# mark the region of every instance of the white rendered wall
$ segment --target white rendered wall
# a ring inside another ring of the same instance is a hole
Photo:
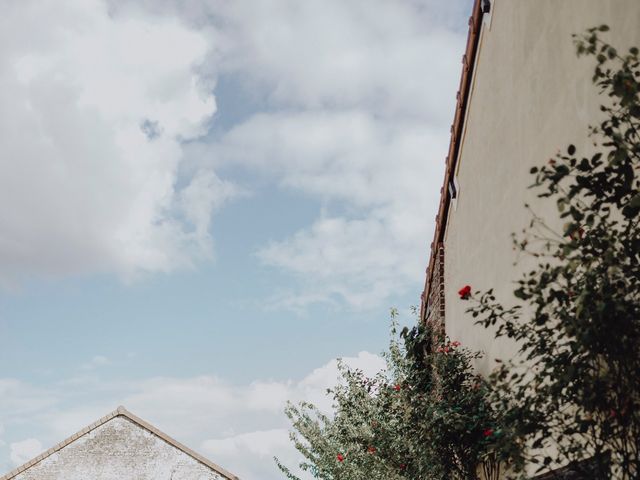
[[[81,437],[54,454],[16,476],[13,480],[223,480],[222,476],[178,449],[124,417],[119,416]]]

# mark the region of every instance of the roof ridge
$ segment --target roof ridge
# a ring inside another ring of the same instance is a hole
[[[87,434],[111,420],[117,417],[124,417],[191,457],[200,463],[205,465],[224,477],[228,480],[241,480],[237,476],[229,472],[203,456],[169,436],[151,424],[131,413],[124,406],[120,405],[113,411],[87,426],[20,466],[9,472],[0,478],[0,480],[10,480],[19,474],[37,464],[46,458],[58,452],[79,438]]]
[[[241,480],[236,476],[225,469],[171,437],[151,424],[131,413],[125,407],[121,406],[117,410],[121,416],[123,416],[142,427],[174,447],[190,456],[199,462],[212,469],[229,480]]]

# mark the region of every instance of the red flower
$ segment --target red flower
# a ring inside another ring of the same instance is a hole
[[[339,462],[343,462],[344,461],[344,457],[343,455],[339,453],[337,456],[337,459]]]
[[[451,346],[455,348],[456,347],[458,347],[462,344],[458,341],[455,341],[451,343]]]
[[[461,299],[465,300],[469,298],[471,294],[471,286],[467,285],[466,285],[458,291],[458,293]]]
[[[617,415],[617,413],[615,409],[611,409],[609,413],[609,417],[611,418],[615,418]]]
[[[400,464],[399,468],[401,469],[399,470],[405,470],[406,468],[406,464]]]
[[[436,351],[438,353],[443,353],[444,351],[443,347],[441,346],[437,348]]]
[[[483,435],[484,437],[488,437],[492,435],[493,435],[494,431],[492,430],[494,429],[488,428],[483,431]]]
[[[367,453],[374,454],[376,452],[376,448],[373,446],[369,446],[367,450],[369,452]]]
[[[585,230],[581,227],[577,228],[579,229],[573,231],[573,232],[566,234],[572,239],[570,240],[574,240],[582,239],[584,236]]]
[[[396,391],[400,391],[401,390],[401,386],[398,384],[397,384],[392,388]]]

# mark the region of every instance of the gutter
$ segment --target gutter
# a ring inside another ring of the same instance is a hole
[[[469,28],[465,53],[462,59],[463,65],[459,89],[456,96],[457,100],[453,124],[452,123],[450,142],[446,164],[444,182],[440,192],[441,196],[437,215],[435,221],[434,239],[430,246],[430,258],[426,272],[425,286],[421,296],[420,321],[425,321],[427,303],[432,286],[432,279],[439,248],[444,240],[447,219],[451,201],[449,190],[454,183],[454,176],[457,164],[464,122],[470,96],[472,78],[477,56],[481,26],[484,13],[489,13],[491,6],[489,0],[475,0],[471,16],[469,20]]]

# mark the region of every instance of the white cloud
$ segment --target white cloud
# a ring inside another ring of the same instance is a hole
[[[10,444],[11,458],[14,463],[22,463],[42,452],[42,445],[33,440],[17,441],[16,437],[26,438],[35,435],[48,447],[86,426],[121,404],[184,443],[209,455],[212,460],[248,480],[254,478],[263,480],[280,478],[271,457],[275,455],[294,467],[300,459],[288,439],[289,424],[283,412],[286,401],[311,401],[325,411],[329,411],[332,401],[326,394],[326,389],[335,386],[339,378],[336,360],[332,360],[298,380],[258,380],[245,384],[235,384],[211,375],[184,378],[168,377],[156,377],[133,382],[118,382],[102,380],[97,377],[72,378],[73,388],[69,389],[69,382],[63,382],[48,389],[35,389],[24,383],[0,379],[0,422],[7,427],[5,438]],[[360,352],[357,356],[344,358],[347,364],[373,375],[385,367],[383,359],[368,352]],[[77,406],[78,398],[94,400]]]
[[[448,78],[446,72],[459,69],[460,39],[458,35],[444,29],[433,21],[433,9],[420,8],[419,2],[367,0],[341,1],[309,0],[301,3],[294,0],[258,0],[249,2],[216,2],[217,14],[225,18],[236,41],[225,68],[251,72],[253,81],[260,81],[269,89],[271,100],[283,105],[315,109],[321,107],[351,108],[365,104],[376,105],[376,110],[391,115],[412,115],[422,118],[449,119],[448,110],[450,103],[439,88]],[[434,72],[444,77],[440,81]],[[452,90],[447,84],[444,91]]]
[[[308,303],[345,301],[356,309],[374,305],[421,283],[437,200],[465,36],[449,25],[468,1],[444,6],[432,0],[352,0],[264,0],[233,2],[221,0],[63,0],[27,1],[2,5],[3,53],[0,72],[5,87],[0,94],[0,104],[9,115],[0,118],[0,221],[5,226],[0,242],[0,257],[5,281],[21,274],[49,274],[115,271],[129,278],[141,272],[167,271],[212,257],[211,214],[244,190],[217,175],[219,164],[245,167],[280,186],[321,201],[325,212],[292,236],[275,240],[258,252],[263,263],[292,273],[301,287],[295,292],[274,292],[273,302],[303,310]],[[216,137],[202,138],[216,109],[212,92],[219,75],[232,75],[251,98],[267,99],[239,124]]]
[[[216,144],[207,146],[207,154],[221,162],[240,163],[260,170],[286,188],[317,198],[326,205],[328,211],[310,225],[291,236],[264,246],[257,254],[265,265],[281,268],[296,275],[302,290],[281,294],[276,302],[300,309],[310,302],[342,300],[357,308],[372,306],[422,280],[433,225],[425,219],[434,217],[438,198],[446,136],[437,134],[424,123],[378,119],[359,111],[258,114],[231,130]],[[329,213],[337,205],[343,207],[339,214]]]
[[[300,462],[296,451],[292,448],[288,430],[284,428],[279,429],[261,430],[223,438],[206,440],[202,446],[203,451],[220,462],[232,463],[238,466],[233,472],[245,479],[279,478],[274,462],[274,455],[285,464],[294,468]],[[307,477],[301,474],[302,479]]]
[[[311,302],[345,302],[356,309],[378,306],[394,294],[401,294],[422,284],[437,205],[465,34],[443,27],[437,22],[460,11],[460,1],[446,8],[429,1],[327,1],[261,0],[254,2],[219,2],[211,11],[212,17],[224,19],[231,54],[220,61],[220,72],[240,72],[252,90],[259,90],[269,101],[270,111],[255,113],[213,142],[191,147],[188,155],[198,163],[207,157],[214,165],[233,164],[260,171],[281,187],[318,200],[323,205],[322,214],[290,237],[278,239],[260,249],[257,255],[264,264],[293,274],[298,288],[294,291],[276,291],[270,303],[302,311]]]
[[[393,294],[403,293],[421,284],[439,191],[465,36],[464,10],[470,9],[469,1],[437,2],[430,0],[356,0],[348,2],[337,0],[257,0],[252,2],[149,0],[113,2],[119,12],[142,10],[159,16],[176,14],[208,35],[219,48],[209,55],[206,70],[217,75],[231,75],[251,99],[260,99],[260,109],[220,136],[188,147],[188,158],[195,166],[242,165],[283,187],[323,203],[324,213],[289,238],[282,238],[261,249],[258,256],[265,264],[292,273],[300,288],[295,291],[276,291],[270,303],[302,310],[311,302],[345,302],[356,308],[378,305]]]
[[[44,450],[40,441],[34,438],[30,438],[22,441],[16,442],[10,444],[10,458],[16,467],[17,466],[21,465],[43,452]]]
[[[183,140],[194,139],[205,133],[208,120],[215,111],[215,100],[197,71],[210,49],[207,36],[188,28],[176,18],[114,17],[101,0],[27,0],[20,2],[4,2],[0,8],[0,29],[3,33],[0,49],[0,78],[4,87],[0,93],[0,217],[3,227],[0,245],[1,282],[10,283],[27,274],[63,274],[101,271],[114,272],[130,277],[140,272],[166,271],[189,263],[195,257],[209,255],[208,235],[210,210],[231,196],[234,191],[209,172],[195,178],[183,193],[177,187]],[[197,190],[203,184],[209,187],[206,197]],[[188,226],[181,219],[186,214]]]
[[[43,388],[36,387],[26,382],[12,378],[0,378],[0,411],[5,418],[8,419],[20,416],[29,416],[35,412],[47,409],[56,404],[59,400],[59,396],[50,392]]]

